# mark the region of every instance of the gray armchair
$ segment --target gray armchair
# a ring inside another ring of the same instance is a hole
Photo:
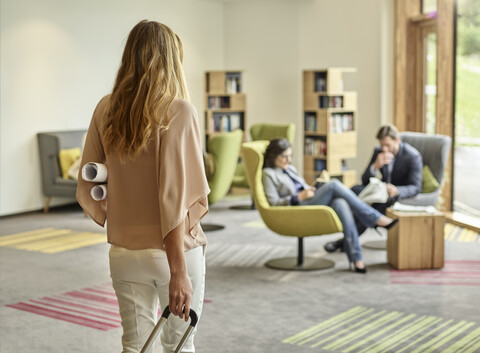
[[[43,192],[46,198],[44,208],[44,212],[48,212],[50,201],[53,196],[68,197],[75,197],[77,183],[75,180],[62,178],[62,175],[58,157],[61,149],[66,149],[78,147],[82,147],[82,140],[87,130],[79,130],[77,131],[66,131],[38,133],[37,136],[39,150],[42,181]]]
[[[423,159],[423,164],[428,166],[440,186],[434,192],[428,193],[421,193],[412,198],[404,199],[400,201],[403,204],[418,206],[433,206],[436,204],[439,194],[451,146],[451,137],[444,135],[428,135],[423,133],[411,132],[402,132],[400,135],[401,140],[411,145],[419,151]]]

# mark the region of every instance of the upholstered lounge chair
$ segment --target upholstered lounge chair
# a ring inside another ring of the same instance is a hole
[[[242,144],[241,155],[245,165],[246,174],[255,205],[267,227],[274,232],[280,235],[295,237],[298,239],[298,246],[297,257],[293,257],[274,259],[267,262],[266,266],[272,268],[286,270],[313,270],[333,267],[335,262],[319,257],[317,258],[304,256],[304,237],[330,234],[344,231],[342,225],[337,215],[333,209],[327,206],[270,206],[265,195],[262,182],[263,155],[269,141],[255,141]]]
[[[213,166],[214,170],[213,174],[208,181],[211,191],[208,197],[209,204],[213,204],[225,197],[230,188],[239,156],[243,133],[242,130],[236,130],[232,132],[217,134],[211,137],[208,141],[208,152],[213,156]],[[206,224],[202,223],[202,228],[207,231],[223,229],[225,227],[220,225]]]
[[[63,178],[59,162],[59,154],[61,149],[82,148],[82,143],[86,130],[79,130],[77,131],[62,131],[38,133],[37,138],[39,150],[41,173],[43,192],[46,198],[45,201],[44,212],[48,212],[50,202],[52,197],[70,197],[75,198],[77,183],[75,180]]]
[[[451,137],[444,135],[429,135],[424,133],[412,132],[400,132],[401,141],[410,144],[419,151],[422,156],[423,165],[429,167],[439,186],[434,192],[422,192],[413,197],[400,200],[401,204],[416,206],[434,206],[437,202],[440,192],[444,174],[447,163],[451,145]],[[365,242],[362,246],[366,248],[380,250],[386,250],[386,240],[373,241]]]
[[[430,135],[422,133],[412,132],[402,132],[400,135],[402,141],[408,143],[418,150],[422,156],[424,166],[427,165],[437,181],[439,186],[435,191],[428,193],[421,193],[411,198],[401,200],[400,203],[405,204],[419,206],[435,206],[438,199],[449,154],[451,145],[451,137],[444,135]]]

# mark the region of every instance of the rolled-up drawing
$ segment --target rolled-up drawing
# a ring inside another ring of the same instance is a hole
[[[107,181],[107,166],[101,163],[90,162],[86,164],[85,164],[83,168],[82,169],[82,177],[85,181],[94,182],[103,182]]]
[[[107,184],[99,184],[101,185],[96,185],[92,187],[91,191],[91,195],[94,200],[97,201],[105,200],[107,196]]]

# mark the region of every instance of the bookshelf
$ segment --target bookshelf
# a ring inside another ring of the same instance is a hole
[[[355,68],[327,68],[329,69],[309,70],[303,71],[303,106],[304,138],[304,177],[307,182],[312,185],[323,170],[327,170],[331,177],[339,178],[348,188],[356,184],[356,171],[347,169],[346,160],[357,156],[357,93],[344,91],[343,84],[343,74],[349,72],[356,72]]]
[[[206,146],[208,146],[208,138],[215,134],[241,129],[244,133],[244,139],[245,141],[246,121],[246,96],[242,91],[243,88],[242,71],[207,71],[205,74],[205,122]]]

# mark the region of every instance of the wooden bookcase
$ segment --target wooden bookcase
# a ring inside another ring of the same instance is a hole
[[[329,68],[317,70],[303,70],[303,101],[304,143],[304,177],[309,184],[313,185],[322,171],[326,169],[331,177],[339,178],[348,188],[356,184],[356,171],[346,169],[345,159],[355,158],[357,154],[357,92],[347,92],[343,90],[343,73],[357,71],[353,68]]]
[[[241,128],[244,132],[244,141],[247,123],[246,118],[246,96],[242,91],[243,88],[242,71],[209,71],[205,73],[205,123],[206,145],[207,147],[209,137],[217,133],[232,131]]]

